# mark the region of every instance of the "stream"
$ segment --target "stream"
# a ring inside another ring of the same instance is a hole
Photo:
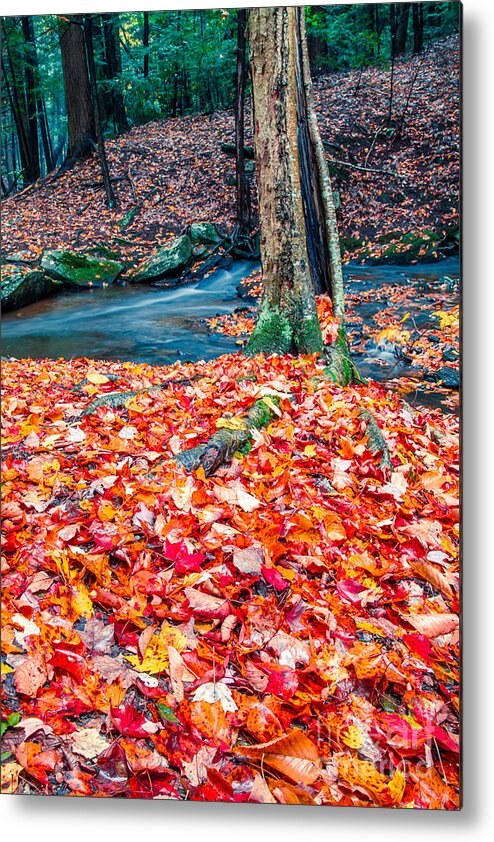
[[[2,316],[2,353],[5,357],[70,359],[74,357],[141,362],[157,365],[168,365],[179,359],[186,361],[206,360],[240,349],[235,338],[209,331],[203,320],[209,317],[231,313],[246,304],[237,294],[237,285],[259,267],[251,261],[236,261],[228,268],[218,269],[205,280],[163,288],[142,285],[118,284],[105,288],[63,293]],[[352,301],[348,314],[349,333],[357,364],[363,375],[379,380],[410,375],[410,365],[398,359],[393,343],[368,343],[364,352],[359,348],[363,323],[368,325],[386,303],[386,295],[401,286],[413,288],[412,305],[407,301],[406,307],[397,307],[393,322],[397,324],[406,312],[411,313],[417,326],[442,302],[448,309],[459,301],[459,263],[456,258],[431,263],[408,266],[362,266],[349,264],[344,267],[345,289]],[[441,401],[433,393],[421,394],[419,389],[414,402],[440,407]]]

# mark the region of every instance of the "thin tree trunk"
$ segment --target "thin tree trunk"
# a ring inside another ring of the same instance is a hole
[[[388,109],[387,125],[390,126],[392,117],[394,86],[394,75],[396,51],[396,39],[397,25],[396,4],[391,2],[390,7],[390,26],[391,48],[391,59],[390,82],[389,104]]]
[[[143,12],[143,46],[144,50],[143,69],[144,77],[147,78],[149,74],[149,55],[148,51],[149,45],[149,12]]]
[[[343,326],[344,320],[344,295],[340,245],[332,187],[326,157],[317,122],[310,71],[305,25],[305,16],[300,8],[297,13],[299,28],[299,38],[302,76],[301,81],[303,85],[309,134],[311,143],[319,210],[317,225],[318,238],[323,250],[325,266],[321,267],[321,274],[325,291],[330,291],[333,305],[333,313]],[[326,278],[326,265],[329,270],[329,290]]]
[[[249,27],[253,92],[255,107],[255,144],[261,235],[260,240],[263,271],[263,291],[257,323],[247,347],[247,353],[314,353],[322,350],[322,340],[310,274],[301,191],[297,130],[296,81],[297,42],[296,9],[292,7],[251,8]]]
[[[37,85],[36,72],[37,65],[32,16],[22,16],[21,23],[25,42],[24,71],[27,114],[28,137],[33,180],[37,180],[40,176],[37,106],[36,85]]]
[[[422,51],[423,45],[423,5],[420,3],[412,3],[413,30],[414,44],[414,53],[418,54]]]
[[[246,9],[239,9],[237,13],[237,51],[236,74],[236,94],[235,117],[236,182],[237,222],[239,234],[249,234],[251,219],[250,192],[245,170],[244,135],[244,110],[246,75],[246,36],[247,14]]]
[[[67,116],[68,136],[68,147],[64,167],[70,167],[80,158],[84,157],[94,146],[96,134],[85,46],[85,41],[83,21],[81,15],[73,15],[70,20],[59,17],[59,32]]]
[[[92,30],[92,14],[86,14],[84,24],[84,31],[90,82],[92,106],[93,106],[93,118],[96,131],[97,145],[104,186],[106,194],[108,207],[113,209],[116,205],[116,201],[109,173],[101,121],[100,110],[96,79],[96,71],[94,57]]]
[[[400,7],[400,12],[397,25],[396,38],[396,54],[400,55],[405,52],[407,39],[410,8],[411,3],[403,3]]]
[[[121,133],[127,131],[129,127],[125,107],[122,91],[115,83],[115,81],[121,73],[122,67],[119,40],[119,25],[118,14],[112,13],[102,15],[106,63],[105,70],[107,80],[111,83],[110,92],[110,99],[114,125],[117,133]]]

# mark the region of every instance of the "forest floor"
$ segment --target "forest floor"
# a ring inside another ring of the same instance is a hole
[[[9,361],[3,364],[4,545],[2,563],[3,791],[288,803],[456,808],[458,804],[459,699],[458,670],[458,472],[458,418],[433,410],[417,411],[378,384],[342,389],[325,379],[321,363],[311,357],[248,357],[238,354],[203,363],[166,367],[81,360]],[[255,436],[251,450],[207,478],[201,468],[188,475],[172,456],[230,425],[257,398],[272,395],[281,402],[273,421]],[[362,409],[370,411],[382,429],[392,468],[383,467]],[[113,406],[90,406],[95,397],[118,390],[128,393]],[[166,381],[170,387],[151,392],[149,387]]]
[[[342,390],[324,376],[323,362],[315,357],[247,357],[237,353],[206,362],[165,366],[90,360],[8,360],[3,363],[2,792],[454,809],[459,806],[459,421],[455,414],[409,406],[398,394],[374,382]],[[233,227],[234,192],[225,182],[235,164],[217,150],[233,133],[231,114],[153,122],[107,144],[119,202],[118,211],[106,210],[101,187],[84,186],[101,178],[94,156],[57,180],[44,182],[4,203],[3,249],[37,255],[46,248],[114,246],[131,263],[196,221],[209,220]],[[371,70],[357,73],[317,80],[324,138],[344,147],[344,161],[399,171],[399,179],[340,168],[342,236],[364,241],[346,257],[383,257],[379,236],[434,231],[435,242],[457,224],[458,151],[456,147],[458,41],[453,38],[397,65],[395,112],[402,115],[411,79],[421,61],[401,139],[394,147],[373,136],[386,114],[387,72]],[[201,468],[188,474],[173,457],[224,427],[234,427],[245,409],[260,397],[271,399],[274,417],[245,450],[208,478]],[[436,299],[435,331],[458,353],[458,311]],[[409,346],[408,325],[383,303],[377,326],[385,338]],[[422,334],[414,340],[415,353],[434,371],[442,364],[436,344]],[[248,335],[253,314],[212,322],[210,328]],[[325,341],[334,339],[334,323],[328,301],[318,301]],[[133,189],[143,208],[123,232],[117,223],[135,204]],[[407,308],[406,291],[392,288],[389,304]],[[387,208],[397,182],[406,197]]]
[[[323,140],[330,145],[328,155],[333,173],[333,186],[339,193],[341,203],[338,218],[345,260],[379,260],[414,262],[457,248],[459,197],[459,38],[454,36],[430,45],[422,56],[407,56],[397,62],[394,75],[392,114],[388,121],[390,69],[369,69],[322,76],[315,81],[316,104]],[[69,248],[84,251],[99,244],[116,251],[130,266],[153,252],[192,223],[207,220],[233,230],[235,219],[234,159],[221,152],[221,143],[234,141],[233,112],[217,112],[210,115],[188,116],[154,121],[107,142],[108,159],[119,207],[107,209],[96,153],[59,178],[48,177],[3,202],[2,249],[4,254],[21,253],[34,259],[45,249]],[[136,207],[140,208],[129,225],[125,225],[125,216]]]

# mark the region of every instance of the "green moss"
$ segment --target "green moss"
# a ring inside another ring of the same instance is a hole
[[[289,318],[277,308],[270,309],[268,305],[264,304],[259,315],[254,331],[244,350],[249,355],[260,353],[281,355],[289,353],[293,350],[293,333]]]
[[[345,327],[340,324],[335,342],[329,347],[328,358],[329,365],[324,370],[326,375],[332,380],[342,387],[356,383],[364,383],[364,382],[351,358]]]

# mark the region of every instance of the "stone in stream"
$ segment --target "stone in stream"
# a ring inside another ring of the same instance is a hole
[[[38,301],[53,294],[63,288],[63,284],[59,281],[54,280],[39,270],[33,270],[24,274],[18,272],[1,280],[1,307],[3,312],[15,310]]]
[[[139,266],[134,274],[130,276],[129,280],[133,282],[147,282],[151,283],[166,277],[172,277],[180,274],[188,265],[192,257],[192,243],[191,238],[187,235],[184,235],[174,240],[170,245],[163,247],[149,259],[145,261]]]
[[[41,260],[41,266],[49,276],[56,280],[62,281],[64,285],[70,288],[80,288],[101,287],[108,284],[112,284],[120,274],[124,265],[116,261],[87,256],[83,254],[60,250],[58,251],[45,252]]]
[[[444,366],[435,372],[434,378],[439,384],[448,388],[456,390],[460,388],[460,376],[457,370],[447,366]]]
[[[189,233],[191,239],[194,244],[199,243],[205,245],[213,245],[221,242],[223,238],[213,223],[205,222],[201,223],[194,223],[190,226]]]
[[[443,351],[442,358],[444,362],[456,362],[459,357],[457,350],[452,346],[446,346]]]

